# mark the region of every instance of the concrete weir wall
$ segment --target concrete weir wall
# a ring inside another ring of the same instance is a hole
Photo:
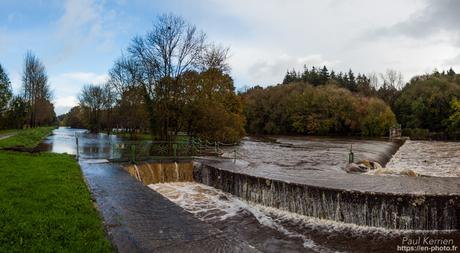
[[[194,180],[232,194],[248,201],[312,217],[360,225],[393,229],[434,230],[460,230],[460,199],[458,194],[448,194],[434,195],[401,193],[369,192],[363,192],[352,190],[353,186],[348,190],[330,188],[282,181],[274,179],[264,178],[220,168],[214,165],[207,165],[196,161],[194,168],[193,175]]]
[[[176,182],[193,181],[193,164],[190,162],[181,163],[167,162],[156,162],[150,163],[146,163],[136,164],[128,164],[123,166],[126,171],[132,176],[143,183],[145,185],[159,183],[172,182]]]
[[[129,164],[122,167],[132,176],[146,185],[154,183],[193,181],[205,184],[232,194],[251,202],[307,216],[359,225],[395,229],[426,230],[460,230],[460,179],[448,178],[380,177],[376,176],[341,174],[334,175],[309,172],[301,176],[291,177],[287,176],[283,177],[284,173],[273,175],[265,175],[249,169],[242,169],[230,162],[199,160],[179,163],[169,162],[147,162],[135,165]]]

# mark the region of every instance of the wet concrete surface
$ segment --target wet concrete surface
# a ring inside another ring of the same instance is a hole
[[[353,174],[349,174],[340,172],[309,170],[297,170],[293,171],[288,168],[267,166],[263,169],[256,169],[250,166],[247,162],[238,160],[235,161],[230,159],[225,160],[208,157],[209,158],[197,158],[198,162],[235,173],[242,174],[285,182],[293,184],[306,185],[314,187],[340,190],[345,191],[389,195],[428,195],[432,196],[441,195],[447,195],[460,196],[460,178],[456,177],[383,177],[369,175]]]
[[[106,163],[88,163],[81,160],[80,165],[87,182],[100,210],[108,233],[119,252],[259,252],[246,242],[237,240],[220,230],[206,223],[199,220],[192,215],[159,194],[146,187],[132,177],[118,165]]]

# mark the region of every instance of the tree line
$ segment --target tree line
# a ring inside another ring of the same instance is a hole
[[[252,88],[240,94],[244,101],[247,124],[246,129],[249,133],[258,134],[313,134],[328,135],[332,134],[345,135],[380,136],[387,135],[390,127],[399,121],[405,134],[413,138],[431,139],[459,139],[459,118],[460,78],[451,67],[448,71],[440,72],[436,70],[432,73],[413,77],[406,85],[400,72],[389,70],[379,75],[375,74],[364,75],[360,74],[355,75],[351,69],[346,73],[330,71],[324,66],[323,68],[314,67],[310,69],[306,67],[300,72],[293,70],[286,73],[282,84],[265,88],[259,87]]]
[[[180,17],[169,14],[165,14],[158,17],[153,29],[144,35],[133,38],[130,45],[115,62],[109,73],[109,80],[103,85],[90,84],[84,87],[79,96],[79,105],[71,110],[65,117],[65,123],[74,126],[83,126],[94,132],[118,129],[131,133],[140,132],[149,132],[158,139],[171,140],[180,133],[198,137],[213,141],[236,142],[245,135],[244,125],[243,106],[240,97],[236,94],[233,81],[229,74],[228,49],[206,41],[206,35]]]
[[[47,126],[57,124],[57,119],[52,102],[52,93],[49,86],[46,69],[42,61],[30,51],[25,54],[22,78],[22,86],[19,94],[14,95],[12,89],[11,82],[7,73],[0,63],[0,129],[15,129],[27,127]]]
[[[360,95],[331,83],[319,86],[314,86],[308,83],[300,82],[294,82],[265,88],[259,87],[254,87],[241,94],[245,105],[245,113],[247,121],[246,129],[249,133],[258,134],[300,134],[323,135],[348,135],[383,136],[388,134],[388,129],[396,123],[396,118],[390,107],[382,99]]]

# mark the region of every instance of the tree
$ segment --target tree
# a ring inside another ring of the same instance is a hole
[[[82,119],[83,119],[83,117],[80,106],[73,106],[70,111],[65,115],[63,120],[62,125],[71,127],[72,128],[85,128],[85,125]]]
[[[100,86],[91,84],[84,86],[79,96],[79,105],[82,111],[85,124],[91,132],[100,132],[102,125],[102,111],[104,108],[106,98],[105,97],[106,95],[103,88]]]
[[[6,127],[9,128],[13,128],[18,129],[23,128],[27,121],[27,117],[28,105],[27,101],[25,101],[23,97],[19,96],[14,96],[11,100],[9,104],[8,110],[6,112]]]
[[[212,141],[220,141],[232,143],[239,141],[245,134],[244,126],[246,121],[242,115],[243,109],[241,99],[235,93],[235,89],[232,78],[227,74],[223,73],[221,69],[212,68],[200,73],[194,72],[189,72],[183,75],[181,81],[185,86],[184,100],[183,103],[185,104],[181,124],[189,135],[195,136]]]
[[[326,66],[322,66],[324,67],[321,70],[319,76],[320,74],[319,80],[320,78],[320,83],[322,84],[326,84],[329,80],[330,77],[329,72]]]
[[[460,81],[453,81],[446,77],[434,75],[413,78],[411,82],[403,89],[395,104],[395,111],[399,122],[401,122],[403,128],[419,129],[426,129],[432,132],[447,132],[449,125],[449,118],[451,115],[451,104],[454,99],[460,97]]]
[[[53,108],[49,106],[52,95],[49,86],[45,66],[38,58],[29,51],[26,54],[24,62],[24,67],[22,79],[23,85],[23,95],[25,100],[28,104],[29,124],[32,128],[38,125],[47,124],[53,121],[52,117],[55,117]],[[39,114],[45,113],[48,117],[41,117]],[[53,110],[52,112],[46,110]]]
[[[158,16],[158,19],[153,28],[145,37],[136,37],[128,49],[131,55],[141,70],[140,81],[148,92],[147,103],[153,105],[150,110],[151,118],[157,120],[160,137],[163,139],[169,139],[171,132],[177,132],[177,123],[175,117],[177,100],[181,91],[178,82],[178,78],[184,73],[188,71],[194,70],[199,66],[204,46],[205,37],[204,33],[198,31],[196,27],[188,23],[183,18],[169,14]]]
[[[365,114],[361,121],[361,129],[362,135],[367,136],[383,136],[388,135],[390,127],[396,123],[396,117],[389,106],[383,101],[379,99],[375,98],[371,98],[363,100],[363,108],[365,108]]]
[[[0,120],[7,108],[8,103],[10,100],[12,96],[11,83],[9,78],[7,74],[3,68],[1,64],[0,65]]]
[[[142,131],[148,129],[148,114],[147,107],[145,103],[145,90],[141,87],[133,87],[124,91],[118,102],[117,109],[118,127],[126,130],[132,134],[137,130],[141,130]]]
[[[224,47],[213,44],[209,44],[211,45],[206,46],[203,51],[201,55],[200,62],[200,70],[205,71],[211,69],[215,69],[219,70],[224,73],[228,73],[230,71],[230,67],[228,63],[228,58],[229,48]]]
[[[451,102],[451,108],[452,112],[450,116],[449,117],[450,124],[450,128],[454,130],[454,131],[458,131],[460,128],[460,99],[454,98]]]

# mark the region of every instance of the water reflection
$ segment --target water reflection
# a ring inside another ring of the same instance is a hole
[[[110,135],[103,133],[94,134],[89,132],[85,129],[79,129],[64,127],[60,127],[53,131],[52,135],[48,136],[40,145],[40,149],[43,151],[48,151],[56,153],[65,153],[75,155],[77,154],[77,138],[78,136],[79,156],[82,159],[102,159],[113,158],[118,155],[117,152],[117,144],[123,143],[126,139],[114,135]]]

